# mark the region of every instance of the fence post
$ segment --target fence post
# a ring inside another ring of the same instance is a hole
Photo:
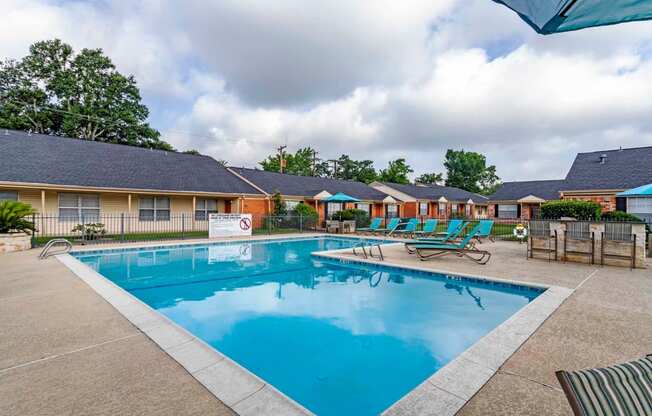
[[[81,226],[82,232],[82,242],[84,242],[87,240],[86,231],[85,215],[84,215],[82,211],[80,218],[82,227]]]
[[[37,231],[36,220],[36,215],[34,212],[32,215],[32,223],[34,226],[34,230],[32,231],[31,244],[32,248],[36,247],[36,235]]]
[[[303,233],[303,217],[301,213],[299,216],[300,232],[301,233]]]
[[[652,258],[652,233],[650,233],[648,237],[648,257]]]
[[[124,221],[125,217],[124,212],[120,214],[121,223],[120,226],[120,234],[121,234],[120,238],[123,243],[125,239],[125,232]]]
[[[182,213],[182,226],[181,235],[181,239],[185,239],[185,213]]]
[[[266,219],[267,219],[267,223],[268,235],[272,234],[271,233],[271,226],[272,218],[271,216],[267,216]]]

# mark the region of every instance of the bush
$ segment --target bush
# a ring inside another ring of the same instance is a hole
[[[88,223],[86,224],[77,224],[70,232],[79,232],[83,240],[93,240],[98,239],[102,237],[106,234],[106,230],[103,223]]]
[[[613,211],[602,214],[602,219],[608,221],[613,221],[634,222],[644,222],[640,218],[632,214],[621,211]]]
[[[292,215],[301,216],[303,222],[302,227],[309,227],[313,226],[317,223],[318,217],[318,213],[314,208],[309,205],[303,203],[299,203],[293,210]]]
[[[340,211],[333,213],[329,219],[346,221],[350,221],[354,220],[356,223],[356,227],[367,227],[370,223],[370,219],[369,215],[366,211],[357,209],[348,209]]]
[[[601,206],[597,203],[591,201],[575,200],[564,200],[560,201],[555,201],[547,202],[541,205],[541,216],[546,219],[559,219],[563,217],[568,217],[580,220],[599,220],[601,217]]]
[[[34,223],[24,218],[33,215],[36,211],[31,206],[31,205],[16,201],[9,200],[0,202],[0,233],[21,232],[35,231]]]

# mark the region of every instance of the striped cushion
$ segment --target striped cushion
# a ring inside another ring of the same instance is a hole
[[[628,415],[652,415],[652,354],[639,360],[604,368],[591,369],[572,372],[559,371],[557,375],[576,414],[583,415]]]

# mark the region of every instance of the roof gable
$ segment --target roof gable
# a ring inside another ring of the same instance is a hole
[[[559,199],[560,195],[559,192],[565,185],[565,180],[543,180],[539,181],[525,181],[505,182],[499,187],[495,193],[490,196],[490,200],[495,201],[516,201],[528,199],[533,202],[542,202],[535,199],[538,199],[546,201]]]
[[[210,157],[193,155],[114,144],[8,130],[0,131],[0,181],[98,188],[109,188],[166,191],[217,193],[232,194],[261,194],[257,190],[225,169]]]
[[[652,183],[652,147],[642,147],[638,148],[621,149],[583,153],[577,155],[566,178],[565,190],[600,190],[629,189]]]
[[[481,204],[488,201],[487,197],[458,188],[438,185],[429,185],[425,186],[408,184],[382,183],[382,185],[392,188],[417,200],[421,200],[438,201],[442,196],[448,201],[456,201],[465,202],[470,199],[476,204]]]

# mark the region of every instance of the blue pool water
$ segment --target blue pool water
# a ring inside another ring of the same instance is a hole
[[[352,247],[359,239],[320,237],[316,238],[118,250],[73,254],[80,260],[268,382],[318,415],[372,415],[380,413],[517,311],[541,293],[536,289],[392,268],[324,260],[311,256],[311,252]]]

